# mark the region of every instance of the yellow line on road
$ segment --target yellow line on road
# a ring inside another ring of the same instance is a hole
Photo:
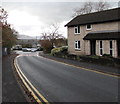
[[[30,85],[33,89],[40,97],[40,99],[41,97],[44,102],[48,102],[39,92],[31,83],[26,77],[21,70],[19,70],[26,80]]]
[[[24,80],[25,79],[31,87],[31,88],[27,85],[27,83],[25,84],[26,87],[29,87],[29,90],[32,92],[33,92],[33,96],[37,102],[41,104],[41,102],[39,98],[37,97],[32,90],[33,89],[39,97],[42,99],[46,104],[49,104],[49,102],[42,96],[42,94],[40,94],[40,92],[33,86],[32,83],[27,79],[27,77],[23,74],[23,72],[20,70],[19,66],[18,67],[17,60],[15,59],[16,60],[14,64],[17,69],[17,73],[19,68],[19,73],[21,73],[22,74],[22,76],[20,75],[20,78]],[[23,75],[24,79],[22,78]],[[24,83],[25,81],[23,81]],[[32,88],[32,89],[31,88]]]
[[[120,78],[120,76],[112,74],[102,72],[95,70],[82,67],[69,64],[68,64],[64,62],[52,59],[46,58],[52,61],[56,62],[69,66],[71,66],[76,68],[81,69],[92,72],[104,75],[113,77],[118,78]],[[43,56],[38,56],[41,57]],[[45,58],[44,56],[43,58]]]
[[[69,66],[73,66],[73,67],[79,68],[84,70],[91,71],[91,72],[94,72],[99,74],[102,74],[107,76],[116,77],[116,78],[120,78],[118,75],[112,75],[112,74],[108,74],[108,73],[100,72],[100,71],[92,70],[93,69],[83,68],[83,67],[78,67],[73,65],[69,65]],[[68,65],[68,64],[67,64]]]
[[[22,76],[18,70],[19,70],[15,62],[14,61],[14,65],[19,76],[26,87],[29,91],[30,93],[31,91],[31,93],[34,98],[38,103],[42,103],[35,94],[25,81]]]

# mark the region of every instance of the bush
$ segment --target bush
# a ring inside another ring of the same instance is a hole
[[[51,53],[52,47],[44,47],[43,50],[44,53]]]
[[[43,51],[43,48],[41,47],[40,46],[39,51]]]
[[[108,58],[112,58],[113,57],[109,54],[103,54],[102,57]]]
[[[61,48],[61,52],[64,54],[68,54],[68,46],[62,46]]]
[[[90,58],[95,59],[99,59],[100,57],[101,56],[93,55],[91,56],[87,56]]]
[[[70,59],[74,60],[78,59],[77,55],[73,54],[69,54],[67,55],[68,59]]]
[[[51,51],[51,53],[53,56],[57,53],[61,51],[61,48],[53,48]]]
[[[65,47],[53,48],[51,51],[51,55],[56,56],[62,57],[68,54],[68,47],[64,46]]]

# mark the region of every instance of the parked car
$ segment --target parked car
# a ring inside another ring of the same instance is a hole
[[[31,52],[34,52],[39,51],[39,48],[31,48]]]
[[[31,50],[31,48],[22,48],[22,51],[25,52],[30,52]]]

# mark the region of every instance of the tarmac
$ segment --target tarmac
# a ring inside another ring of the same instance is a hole
[[[41,51],[39,54],[39,55],[44,57],[47,58],[58,61],[68,64],[73,65],[80,67],[86,68],[97,71],[109,74],[119,76],[120,78],[120,69],[115,67],[111,67],[102,65],[91,63],[79,61],[67,59],[54,56],[46,54],[45,54]]]

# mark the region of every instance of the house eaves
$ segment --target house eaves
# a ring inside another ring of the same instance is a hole
[[[66,26],[70,27],[78,25],[93,24],[101,23],[108,22],[116,21],[120,21],[120,14],[119,16],[120,12],[120,8],[114,8],[116,9],[111,9],[98,12],[91,13],[82,15],[80,15],[71,20],[70,22],[65,25]]]

